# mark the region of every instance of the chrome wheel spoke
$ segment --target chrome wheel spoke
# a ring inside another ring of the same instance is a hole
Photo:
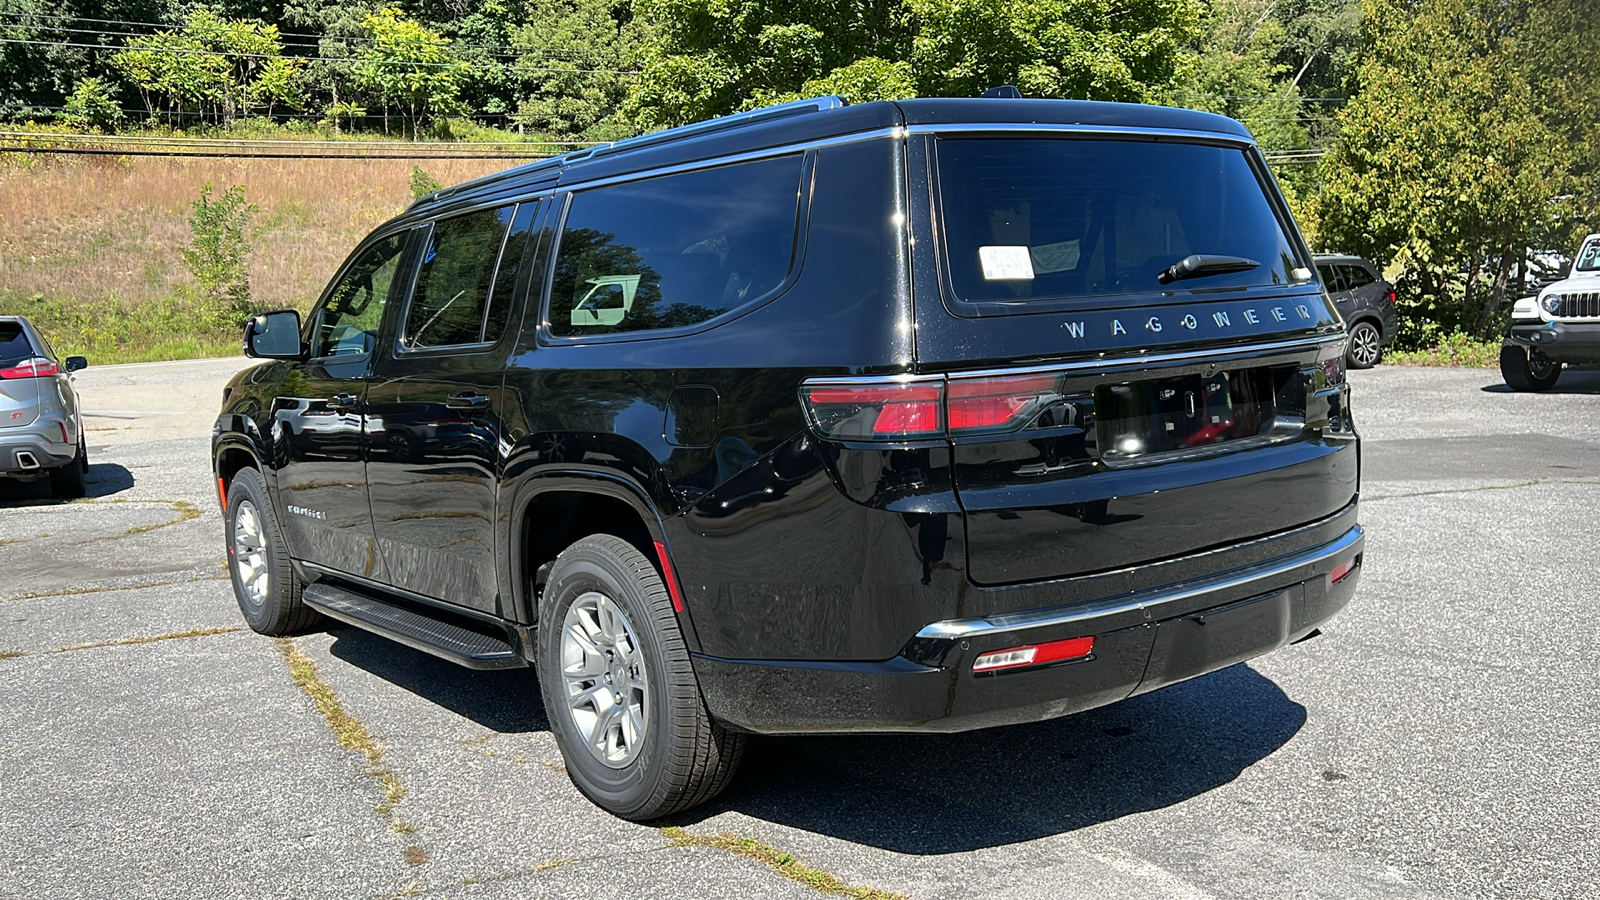
[[[251,500],[245,499],[240,501],[235,510],[232,546],[233,567],[245,601],[254,606],[260,606],[266,601],[271,585],[267,559],[264,531],[260,514]]]
[[[648,731],[648,695],[644,672],[645,664],[635,632],[625,612],[607,595],[594,589],[577,597],[568,608],[561,633],[561,675],[566,689],[568,714],[577,736],[599,761],[611,768],[623,768],[636,758]]]

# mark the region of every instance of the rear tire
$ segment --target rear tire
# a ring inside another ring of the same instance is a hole
[[[548,718],[572,782],[597,805],[625,819],[644,821],[680,811],[710,800],[728,785],[743,754],[745,736],[720,727],[706,711],[668,592],[652,561],[632,543],[614,535],[592,535],[574,543],[557,557],[540,602],[537,669]]]
[[[1350,369],[1369,369],[1377,365],[1382,355],[1382,337],[1378,327],[1370,321],[1362,320],[1351,326],[1348,333],[1346,361]]]
[[[77,457],[66,464],[49,470],[49,478],[52,496],[62,499],[79,499],[86,495],[85,476],[87,469],[86,449],[80,436]]]
[[[321,615],[303,603],[301,597],[303,586],[288,558],[280,529],[259,472],[252,468],[243,468],[235,475],[228,492],[225,528],[230,578],[243,616],[252,630],[264,635],[281,636],[305,631],[322,621]]]
[[[1502,375],[1507,385],[1517,392],[1540,392],[1548,390],[1556,384],[1562,369],[1562,364],[1553,362],[1533,360],[1527,351],[1520,347],[1512,345],[1503,345],[1500,353],[1499,364]]]

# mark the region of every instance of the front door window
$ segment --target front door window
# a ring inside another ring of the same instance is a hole
[[[362,253],[337,282],[318,316],[311,342],[313,358],[367,355],[375,346],[383,312],[404,248],[406,232],[399,232],[375,243]]]

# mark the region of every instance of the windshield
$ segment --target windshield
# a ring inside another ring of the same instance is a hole
[[[1576,271],[1600,271],[1600,239],[1587,241],[1580,251],[1574,265]]]
[[[938,174],[949,271],[957,298],[968,302],[1005,304],[1023,311],[1035,305],[1103,295],[1288,285],[1299,262],[1245,152],[1237,148],[1185,143],[1059,138],[946,138],[938,141]],[[1157,280],[1162,271],[1195,254],[1233,258],[1237,264],[1207,266],[1168,286]]]

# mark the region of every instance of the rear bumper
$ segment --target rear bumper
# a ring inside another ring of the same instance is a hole
[[[19,433],[7,433],[0,430],[0,477],[25,477],[43,474],[46,470],[67,464],[76,457],[76,445],[71,443],[58,443],[37,432],[36,424]],[[37,466],[25,465],[29,456]]]
[[[1571,363],[1600,362],[1600,322],[1590,323],[1543,322],[1530,324],[1512,324],[1505,341],[1537,353],[1552,362]]]
[[[1101,706],[1262,655],[1308,635],[1347,604],[1358,583],[1365,535],[1357,525],[1330,542],[1260,563],[1183,582],[1071,606],[933,623],[922,629],[900,655],[885,662],[751,661],[695,656],[694,663],[710,712],[724,724],[759,733],[928,731],[949,732],[1048,719]],[[1090,635],[1097,637],[1092,655],[1080,660],[982,675],[970,671],[976,656],[1005,648]],[[1347,562],[1355,567],[1337,583],[1331,583],[1331,572]]]

